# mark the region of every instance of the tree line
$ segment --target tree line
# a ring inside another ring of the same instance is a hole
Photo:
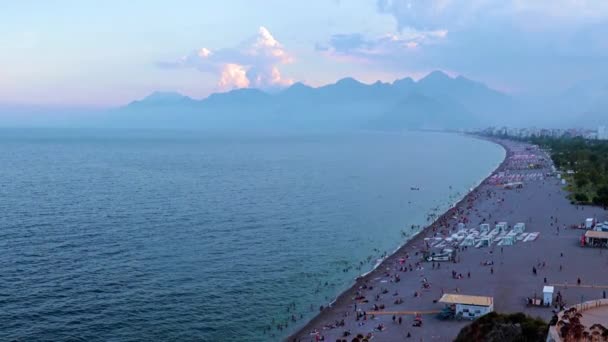
[[[589,140],[579,137],[570,138],[570,137],[555,138],[549,137],[533,137],[528,140],[550,151],[554,163],[568,182],[568,188],[571,192],[571,201],[581,204],[593,204],[608,208],[608,141],[596,140]]]

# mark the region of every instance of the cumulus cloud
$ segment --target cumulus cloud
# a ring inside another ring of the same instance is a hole
[[[175,61],[161,62],[157,64],[163,68],[193,68],[203,72],[211,73],[218,76],[218,89],[225,90],[248,87],[265,88],[272,88],[286,86],[292,84],[293,80],[283,77],[278,66],[294,62],[294,58],[270,32],[266,27],[260,27],[257,34],[241,43],[236,47],[213,50],[206,47],[195,50]]]
[[[220,89],[243,88],[249,87],[250,82],[248,78],[247,79],[246,69],[241,65],[230,63],[223,65],[221,72],[220,79],[218,85]]]

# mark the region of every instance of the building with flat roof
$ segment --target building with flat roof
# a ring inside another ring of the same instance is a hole
[[[582,238],[582,245],[592,247],[608,247],[608,231],[603,231],[587,230]]]
[[[462,316],[462,318],[471,319],[475,319],[491,312],[494,310],[493,303],[493,297],[452,294],[444,294],[438,302],[446,304],[452,307],[456,316]]]

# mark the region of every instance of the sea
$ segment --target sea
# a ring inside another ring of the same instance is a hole
[[[454,133],[420,132],[386,133],[361,131],[334,133],[272,132],[263,133],[50,129],[0,129],[0,341],[278,341],[295,331],[352,284],[356,277],[372,269],[382,257],[393,252],[428,222],[431,216],[441,214],[491,173],[504,158],[503,148],[490,142]]]

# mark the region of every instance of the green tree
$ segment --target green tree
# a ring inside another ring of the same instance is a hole
[[[604,185],[598,189],[594,201],[595,204],[600,205],[606,209],[608,206],[608,185]]]
[[[581,203],[585,203],[589,202],[589,199],[587,195],[583,193],[576,193],[574,197],[577,202]]]
[[[538,342],[546,340],[548,328],[548,324],[539,318],[532,318],[522,313],[508,314],[500,314],[493,312],[479,318],[463,328],[455,339],[456,342],[510,342],[521,341]]]

